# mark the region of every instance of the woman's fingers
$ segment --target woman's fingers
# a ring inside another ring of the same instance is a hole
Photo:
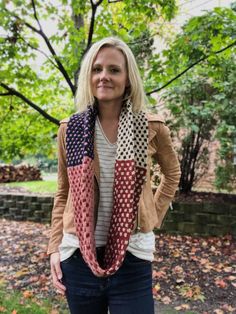
[[[62,273],[60,265],[60,258],[59,253],[53,253],[50,258],[51,270],[53,284],[54,286],[57,290],[57,292],[64,295],[65,293],[66,288],[61,282],[62,277]]]
[[[63,285],[58,277],[55,269],[53,265],[52,270],[52,278],[54,287],[56,288],[58,292],[64,295],[65,293],[66,287]]]

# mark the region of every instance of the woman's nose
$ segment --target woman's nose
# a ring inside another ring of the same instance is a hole
[[[108,71],[106,71],[105,69],[101,71],[100,74],[100,79],[101,81],[108,80],[109,80],[109,75]]]

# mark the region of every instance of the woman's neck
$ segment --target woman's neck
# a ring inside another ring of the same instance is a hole
[[[110,104],[106,103],[99,103],[98,106],[98,116],[100,121],[115,121],[119,120],[119,118],[121,111],[122,103],[119,104],[115,103]]]

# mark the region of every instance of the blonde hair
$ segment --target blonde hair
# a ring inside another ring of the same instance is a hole
[[[145,106],[146,102],[146,97],[144,91],[143,85],[138,68],[135,58],[131,50],[128,45],[118,38],[112,37],[107,37],[93,44],[84,57],[81,65],[79,77],[78,82],[78,87],[76,93],[75,100],[75,104],[78,110],[82,111],[86,110],[87,106],[94,103],[95,99],[92,93],[91,82],[91,76],[92,66],[95,59],[100,49],[104,47],[111,47],[121,51],[124,56],[126,60],[126,64],[127,68],[129,83],[129,94],[125,95],[125,99],[130,99],[132,103],[133,107],[133,112],[139,112]]]

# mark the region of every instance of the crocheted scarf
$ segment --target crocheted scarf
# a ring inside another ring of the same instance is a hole
[[[95,275],[100,277],[114,274],[119,268],[123,262],[131,233],[133,229],[137,213],[140,196],[146,173],[147,146],[148,144],[148,123],[144,111],[137,114],[132,113],[132,105],[129,100],[123,105],[119,120],[117,144],[117,150],[115,163],[113,193],[113,206],[103,264],[103,268],[98,264],[96,253],[96,246],[94,234],[94,147],[95,122],[98,112],[97,105],[89,106],[87,110],[81,113],[73,115],[68,122],[66,137],[67,168],[74,210],[74,221],[82,255],[85,261]]]

